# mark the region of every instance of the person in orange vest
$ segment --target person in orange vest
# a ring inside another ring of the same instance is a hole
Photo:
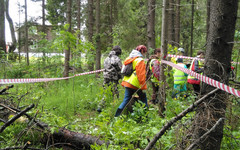
[[[124,64],[125,66],[131,63],[132,63],[132,66],[133,72],[128,76],[125,75],[121,84],[124,88],[125,86],[125,93],[123,101],[118,108],[115,114],[115,118],[116,117],[120,116],[124,108],[131,99],[133,94],[136,92],[138,95],[141,101],[142,101],[145,103],[145,107],[148,107],[147,101],[147,97],[145,92],[142,91],[147,89],[146,80],[146,70],[145,63],[143,57],[147,52],[147,50],[146,46],[142,45],[138,45],[134,50],[133,49],[129,56],[125,59]]]
[[[201,73],[202,75],[203,71],[203,60],[200,60],[204,58],[205,54],[205,52],[201,50],[200,49],[197,53],[197,55],[196,59],[193,59],[191,64],[190,66],[190,70],[191,70],[197,73]],[[200,92],[200,80],[199,80],[196,78],[192,76],[188,76],[188,78],[187,82],[190,84],[192,84],[194,91],[194,93],[198,96]]]

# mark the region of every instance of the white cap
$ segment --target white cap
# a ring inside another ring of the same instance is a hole
[[[179,51],[183,53],[186,51],[182,48],[178,48],[178,52]]]

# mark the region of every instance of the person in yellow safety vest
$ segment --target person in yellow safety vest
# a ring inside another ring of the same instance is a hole
[[[203,59],[205,55],[205,52],[201,50],[200,49],[197,53],[197,59],[193,59],[193,60],[190,66],[190,70],[191,70],[197,73],[201,73],[202,75],[203,71],[203,60],[199,60],[202,59]],[[190,84],[192,84],[194,91],[194,92],[198,97],[198,95],[200,92],[200,80],[199,80],[196,78],[192,76],[188,76],[188,78],[187,82]]]
[[[157,104],[158,102],[157,96],[159,88],[160,69],[160,64],[161,50],[160,48],[156,48],[154,51],[154,55],[151,55],[147,63],[147,69],[146,67],[147,73],[147,81],[150,77],[150,81],[152,85],[152,90],[153,92],[151,97],[152,99],[148,102],[154,103],[152,104]]]
[[[179,93],[186,91],[187,91],[187,85],[186,87],[187,82],[187,78],[188,74],[185,73],[180,70],[173,68],[174,85],[174,89],[172,94],[172,98],[178,98]],[[184,68],[188,68],[187,67],[183,62],[183,59],[182,58],[178,58],[177,61],[177,65]],[[186,98],[186,95],[185,96]]]
[[[178,48],[176,55],[181,56],[183,56],[185,52],[186,51],[182,48]],[[177,63],[177,58],[176,57],[172,57],[171,60],[171,62],[175,63],[176,65]]]
[[[147,89],[146,80],[146,70],[145,63],[143,57],[143,55],[145,55],[147,51],[147,50],[146,46],[142,45],[138,45],[134,50],[133,49],[129,56],[125,59],[124,63],[125,67],[126,65],[132,63],[133,71],[133,73],[129,76],[124,76],[123,80],[121,84],[124,88],[125,86],[125,93],[123,101],[118,108],[115,114],[115,118],[116,117],[120,116],[124,108],[131,99],[133,94],[136,92],[138,95],[141,101],[142,101],[145,103],[145,107],[148,107],[147,101],[147,97],[145,92],[142,91]]]

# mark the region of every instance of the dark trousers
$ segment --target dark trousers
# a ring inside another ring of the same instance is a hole
[[[200,93],[200,84],[192,84],[194,91],[194,92],[196,95],[197,97]]]

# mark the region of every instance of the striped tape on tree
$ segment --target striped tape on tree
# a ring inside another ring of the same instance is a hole
[[[181,67],[171,62],[163,60],[161,60],[161,62],[171,66],[188,74],[189,75],[194,77],[210,85],[227,92],[234,95],[238,97],[240,97],[240,91],[237,90],[224,84],[220,82],[205,76],[197,73],[188,69]]]
[[[60,80],[64,80],[72,78],[76,76],[80,76],[84,75],[91,74],[104,71],[104,69],[102,69],[100,70],[93,71],[77,74],[76,75],[69,77],[53,78],[31,78],[15,79],[0,79],[0,84],[10,84],[25,83],[30,83],[45,82]]]
[[[178,55],[168,54],[167,57],[171,57],[180,58],[188,59],[192,59],[205,60],[197,57],[195,57],[184,56]],[[240,62],[232,62],[230,63],[236,64],[240,64]]]

